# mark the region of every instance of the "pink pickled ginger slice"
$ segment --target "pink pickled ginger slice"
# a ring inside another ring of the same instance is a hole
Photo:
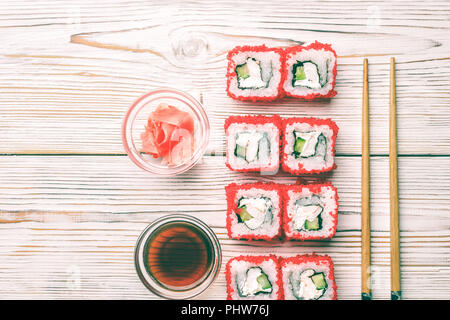
[[[173,131],[172,135],[171,144],[171,151],[169,155],[168,162],[169,164],[174,165],[180,164],[189,161],[193,154],[194,150],[194,140],[192,135],[187,129],[178,128]]]
[[[190,160],[194,152],[194,121],[191,115],[187,112],[182,111],[175,107],[161,103],[150,115],[145,130],[141,135],[142,145],[142,151],[151,154],[156,158],[162,158],[161,164],[174,165],[178,165]]]
[[[156,122],[163,122],[174,126],[180,128],[188,130],[192,134],[194,131],[194,121],[191,115],[187,112],[182,111],[175,107],[165,104],[161,104],[152,112],[151,116],[152,120]]]

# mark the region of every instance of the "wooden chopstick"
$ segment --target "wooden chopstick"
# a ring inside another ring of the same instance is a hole
[[[369,101],[368,78],[368,61],[365,57],[363,64],[363,92],[362,115],[362,161],[361,184],[361,258],[361,296],[362,300],[371,300],[372,296],[370,283],[371,269],[371,247],[370,224],[370,145],[369,133],[370,135],[369,116]]]
[[[391,300],[401,300],[400,272],[400,252],[399,229],[399,211],[398,188],[398,175],[397,152],[397,134],[396,103],[396,95],[395,60],[392,56],[390,60],[390,97],[389,120],[389,153],[390,175],[390,246],[391,268]]]

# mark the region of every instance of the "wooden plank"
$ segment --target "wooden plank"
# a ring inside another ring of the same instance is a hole
[[[42,212],[60,212],[62,208],[69,213],[78,214],[82,216],[84,212],[95,213],[125,213],[158,212],[171,210],[180,211],[197,211],[201,214],[207,214],[211,209],[220,212],[226,208],[223,187],[232,182],[276,181],[280,183],[294,183],[297,178],[281,172],[276,175],[243,174],[235,173],[226,168],[224,157],[203,157],[200,163],[187,173],[172,177],[159,177],[143,171],[135,166],[126,156],[2,156],[0,160],[0,209],[4,211],[37,213]],[[400,193],[400,203],[402,215],[415,215],[428,210],[445,219],[447,215],[449,196],[448,180],[450,175],[449,167],[450,157],[401,157],[399,161]],[[340,210],[348,214],[360,213],[360,157],[337,157],[336,161],[338,168],[326,177],[338,187],[341,200]],[[386,157],[372,157],[371,166],[372,214],[389,216],[389,199],[388,162]],[[432,226],[416,226],[420,228],[427,228]],[[404,223],[414,223],[409,219]]]
[[[360,114],[362,67],[362,56],[370,56],[371,116],[373,126],[371,150],[373,154],[387,154],[388,129],[387,122],[389,56],[395,55],[397,60],[399,136],[399,154],[448,154],[450,140],[446,134],[450,125],[450,116],[446,111],[450,101],[450,93],[447,89],[450,82],[448,20],[449,5],[445,2],[431,10],[421,2],[390,3],[385,2],[375,6],[370,3],[339,2],[315,3],[300,7],[294,2],[261,5],[256,16],[251,9],[252,2],[244,2],[236,7],[227,2],[203,5],[196,3],[183,5],[182,14],[179,3],[160,5],[144,3],[134,5],[119,1],[72,6],[51,2],[46,10],[24,3],[6,2],[1,3],[0,27],[2,71],[0,75],[0,131],[0,153],[123,154],[120,133],[122,119],[129,105],[142,94],[155,87],[174,86],[197,95],[201,91],[213,128],[208,154],[223,154],[223,121],[231,114],[252,113],[329,117],[333,118],[341,128],[337,149],[338,154],[360,154]],[[239,103],[227,97],[225,91],[226,52],[235,45],[264,43],[275,46],[287,46],[315,40],[332,43],[339,55],[337,88],[338,96],[330,101],[309,103],[289,98],[273,104],[257,104]],[[365,46],[354,46],[355,42],[363,42]]]
[[[303,3],[300,8],[297,1],[263,1],[256,7],[254,1],[221,1],[159,2],[114,0],[80,1],[74,4],[51,0],[40,3],[4,0],[0,4],[0,111],[0,154],[42,154],[34,156],[0,156],[0,290],[2,298],[42,298],[46,299],[83,298],[141,299],[152,298],[136,276],[132,259],[134,245],[138,235],[150,221],[169,212],[180,212],[195,215],[211,225],[218,236],[224,251],[224,264],[230,257],[246,252],[258,254],[274,252],[284,256],[315,251],[329,254],[335,262],[340,299],[359,299],[360,251],[360,156],[360,120],[362,57],[370,57],[372,155],[388,155],[388,57],[396,56],[397,70],[402,286],[404,299],[448,299],[450,295],[450,221],[448,215],[450,200],[449,132],[450,116],[447,110],[450,103],[449,28],[450,3],[446,1],[359,1],[324,1]],[[337,147],[339,169],[326,177],[338,187],[340,199],[338,231],[334,240],[323,242],[247,242],[228,239],[225,228],[225,201],[223,187],[230,182],[275,181],[292,184],[296,179],[283,173],[273,176],[232,174],[224,165],[223,121],[230,115],[244,113],[331,117],[341,127]],[[171,178],[154,177],[137,169],[123,154],[120,136],[121,122],[128,106],[142,93],[159,86],[175,86],[196,95],[202,93],[212,126],[212,135],[207,157],[189,173]],[[315,40],[332,43],[339,55],[338,96],[330,101],[306,102],[290,99],[267,105],[236,102],[225,96],[226,52],[235,45],[264,43],[284,47]],[[389,223],[388,162],[385,156],[372,158],[372,250],[374,297],[381,300],[389,297]],[[200,298],[225,299],[225,280],[222,272],[215,285]],[[44,156],[48,153],[66,156]]]
[[[51,224],[27,223],[19,228],[10,226],[9,237],[16,234],[10,241],[9,249],[1,246],[2,270],[0,275],[2,298],[27,298],[62,299],[67,298],[102,299],[106,297],[110,299],[142,299],[155,298],[140,282],[135,272],[132,258],[135,241],[140,231],[145,227],[145,223],[136,224],[123,222],[115,224],[100,223],[82,224]],[[285,244],[274,247],[257,244],[250,246],[245,242],[226,240],[221,237],[221,243],[224,254],[224,262],[220,274],[212,288],[199,297],[205,299],[225,299],[224,264],[232,257],[243,253],[262,254],[273,252],[285,256],[315,251],[329,254],[336,263],[336,276],[340,299],[359,299],[359,254],[358,239],[356,234],[352,237],[339,235],[333,242],[338,242],[339,246],[310,246]],[[428,261],[430,257],[441,256],[446,253],[427,242],[423,243],[419,237],[415,239],[407,237],[402,244],[404,261],[402,266],[404,299],[446,299],[449,295],[448,277],[450,272],[447,261]],[[373,287],[374,299],[388,299],[389,287],[389,254],[388,233],[381,239],[376,232],[374,242]],[[430,256],[423,253],[427,251],[431,251]],[[409,261],[416,258],[416,263]],[[442,289],[435,290],[436,286]],[[353,243],[347,243],[353,239]]]
[[[281,173],[274,177],[233,173],[224,167],[224,159],[220,157],[207,157],[189,173],[176,177],[156,177],[136,169],[126,156],[2,156],[0,164],[0,270],[0,290],[3,298],[103,298],[107,296],[114,299],[133,298],[137,299],[154,298],[143,286],[135,274],[132,257],[136,239],[145,226],[156,218],[171,212],[192,214],[208,223],[218,236],[224,253],[224,264],[231,257],[245,252],[255,254],[276,253],[283,256],[312,252],[329,254],[335,260],[340,299],[359,299],[360,269],[360,191],[359,187],[360,157],[337,157],[338,169],[328,178],[338,189],[340,200],[338,231],[334,240],[323,242],[251,242],[228,239],[225,227],[226,202],[223,187],[230,182],[278,181],[284,183],[294,183],[296,178]],[[450,239],[448,209],[450,202],[450,190],[447,183],[450,175],[449,157],[404,157],[399,159],[402,281],[405,299],[431,299],[448,298],[450,279]],[[386,157],[372,157],[372,256],[375,299],[386,299],[389,293],[389,216],[388,161]],[[223,271],[213,288],[200,297],[207,299],[222,299],[226,296]],[[438,285],[443,290],[434,290]]]

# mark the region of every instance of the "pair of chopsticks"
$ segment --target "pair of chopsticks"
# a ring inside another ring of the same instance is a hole
[[[363,67],[363,92],[362,115],[362,170],[361,185],[362,189],[361,202],[361,243],[362,247],[361,272],[361,298],[364,300],[371,300],[372,296],[371,287],[371,259],[370,214],[370,152],[369,145],[370,141],[369,110],[368,65],[368,60],[364,58]],[[390,97],[389,120],[389,146],[390,190],[390,241],[391,263],[391,300],[401,300],[400,274],[400,258],[399,224],[398,189],[397,141],[396,97],[395,72],[395,59],[391,57],[390,64]]]

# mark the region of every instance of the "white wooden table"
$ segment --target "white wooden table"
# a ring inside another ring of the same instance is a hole
[[[339,299],[360,299],[360,186],[362,59],[369,57],[371,122],[373,295],[377,299],[388,299],[390,294],[388,148],[388,89],[389,57],[396,56],[397,68],[402,289],[404,299],[450,299],[450,14],[450,2],[446,1],[258,1],[65,1],[0,1],[0,299],[155,299],[141,283],[134,270],[133,249],[140,232],[155,218],[174,212],[191,214],[208,223],[218,235],[223,251],[224,265],[231,257],[244,253],[276,253],[283,256],[312,252],[329,254],[335,262]],[[245,113],[330,117],[340,126],[336,159],[338,167],[328,178],[338,189],[340,200],[338,232],[332,241],[268,243],[228,240],[225,227],[225,203],[224,186],[231,182],[277,181],[292,184],[296,179],[286,174],[264,177],[234,173],[225,168],[223,122],[228,115]],[[194,94],[201,92],[212,126],[212,135],[208,150],[200,164],[186,174],[169,178],[156,177],[137,168],[125,155],[121,142],[120,130],[123,117],[130,104],[143,93],[160,86],[178,87]],[[270,46],[288,46],[315,40],[332,44],[338,54],[337,96],[329,102],[304,102],[290,98],[271,104],[237,102],[227,97],[225,91],[226,52],[236,45],[265,43]],[[199,297],[205,299],[222,299],[226,297],[223,269],[213,287]]]

